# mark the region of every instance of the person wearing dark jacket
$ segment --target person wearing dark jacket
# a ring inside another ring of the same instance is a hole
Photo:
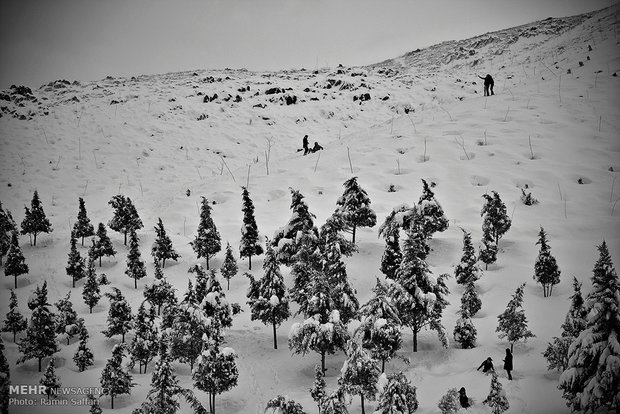
[[[494,81],[491,75],[487,73],[486,77],[477,76],[481,79],[484,80],[484,96],[494,95],[493,89],[494,85]]]
[[[459,391],[459,401],[462,408],[469,408],[471,404],[470,404],[468,396],[466,395],[466,391],[464,387],[460,387],[462,388]]]
[[[512,380],[511,372],[513,369],[513,356],[510,350],[511,349],[506,349],[506,355],[504,360],[504,368],[507,372],[508,378],[510,380]]]
[[[310,149],[310,152],[314,153],[315,152],[325,149],[315,141],[313,148]]]
[[[494,372],[494,368],[491,357],[488,357],[487,359],[483,361],[479,367],[476,369],[479,370],[482,368],[482,372],[485,373]]]
[[[309,148],[308,135],[305,135],[303,138],[303,145],[304,155],[305,155],[309,152]]]

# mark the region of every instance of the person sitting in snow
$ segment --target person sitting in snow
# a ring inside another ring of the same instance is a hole
[[[494,95],[493,89],[494,85],[494,81],[491,75],[487,73],[486,77],[477,76],[481,79],[484,80],[484,96]]]
[[[472,405],[471,404],[467,395],[466,396],[466,391],[464,387],[460,387],[462,388],[459,391],[459,401],[462,408],[468,408]]]
[[[315,141],[313,148],[310,149],[310,152],[314,153],[315,152],[325,149]]]
[[[481,369],[482,367],[482,372],[486,374],[490,373],[495,371],[494,368],[491,357],[489,357],[484,361],[483,361],[479,367],[478,366],[477,371]]]

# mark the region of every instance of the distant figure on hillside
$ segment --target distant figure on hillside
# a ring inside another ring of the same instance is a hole
[[[491,75],[487,73],[486,77],[477,76],[481,79],[484,80],[484,96],[494,95],[493,89],[494,85],[494,81]]]
[[[305,155],[309,152],[309,148],[308,135],[305,135],[303,138],[303,145],[304,155]]]
[[[459,389],[459,401],[462,408],[469,408],[471,405],[468,396],[466,395],[466,391],[464,387],[461,387],[460,391]]]
[[[491,372],[494,372],[494,368],[491,357],[489,357],[484,361],[483,361],[479,367],[478,366],[477,370],[483,369],[482,372],[487,374]]]
[[[310,152],[314,153],[315,152],[325,149],[315,141],[313,148],[310,149]]]
[[[507,372],[508,378],[510,380],[512,380],[511,372],[513,369],[513,356],[510,350],[511,349],[506,349],[506,355],[504,361],[504,368]]]

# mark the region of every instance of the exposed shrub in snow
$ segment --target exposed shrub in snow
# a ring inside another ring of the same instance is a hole
[[[460,405],[459,404],[459,396],[458,392],[456,388],[450,388],[445,395],[443,395],[438,404],[438,408],[440,409],[441,414],[456,414],[459,410]]]
[[[539,239],[536,244],[541,246],[535,264],[534,269],[535,273],[533,277],[535,280],[543,286],[543,293],[544,297],[550,296],[554,285],[560,283],[560,275],[561,273],[555,258],[551,253],[547,240],[546,233],[541,226],[539,234]]]
[[[279,395],[274,398],[268,401],[265,411],[266,413],[270,409],[273,414],[306,414],[301,405],[292,400],[286,399],[283,395]]]

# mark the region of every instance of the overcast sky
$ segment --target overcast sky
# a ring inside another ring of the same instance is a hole
[[[569,16],[610,6],[614,0],[53,0],[0,0],[0,89],[15,83],[35,87],[56,79],[79,80],[96,80],[108,76],[129,76],[195,69],[246,68],[252,70],[271,70],[335,66],[340,63],[349,66],[370,64],[446,40],[461,39],[549,17]]]

